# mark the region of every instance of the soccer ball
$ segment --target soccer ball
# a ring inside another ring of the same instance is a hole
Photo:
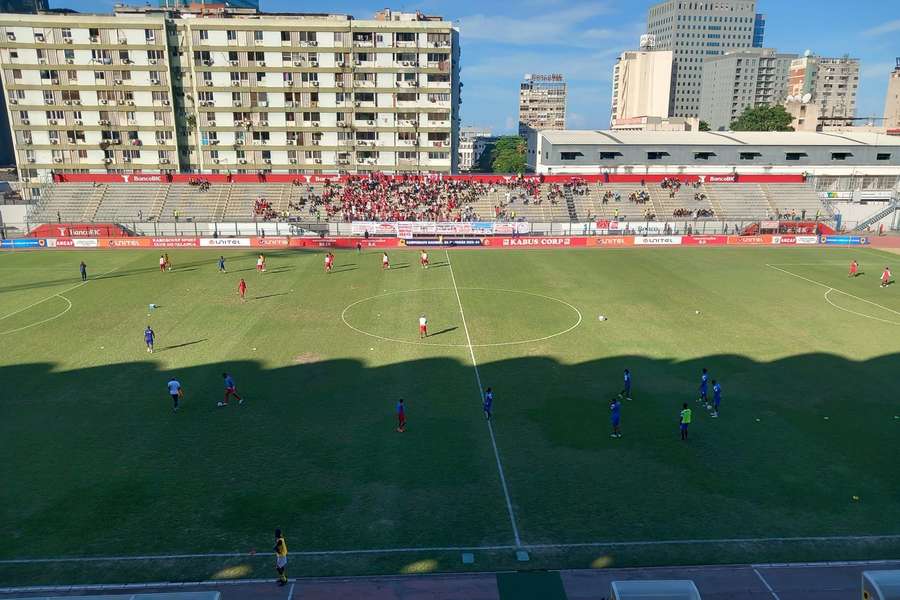
[[[699,315],[700,313],[699,309],[698,311],[697,309],[695,312],[696,315]]]
[[[603,315],[599,315],[598,320],[601,321],[606,321],[607,319],[607,317]]]
[[[706,408],[707,410],[711,410],[712,409],[712,405],[710,404],[706,404]]]
[[[217,404],[218,407],[223,407],[224,405],[224,403],[220,401]]]

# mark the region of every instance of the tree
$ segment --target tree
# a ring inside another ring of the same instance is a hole
[[[791,125],[792,120],[791,116],[782,105],[776,106],[768,106],[748,107],[738,119],[731,123],[730,127],[732,131],[795,131]]]
[[[518,136],[504,136],[497,140],[490,152],[491,170],[496,173],[515,173],[519,174],[525,172],[526,160],[526,153],[527,145],[524,139]]]
[[[706,121],[701,120],[699,123],[699,131],[704,132],[710,131],[710,127],[708,122]]]

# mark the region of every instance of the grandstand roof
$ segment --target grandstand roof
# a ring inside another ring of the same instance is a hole
[[[552,144],[635,145],[647,146],[658,145],[716,145],[739,146],[743,145],[766,146],[900,146],[900,137],[870,132],[849,133],[845,132],[707,132],[641,131],[582,130],[542,130],[539,135]]]

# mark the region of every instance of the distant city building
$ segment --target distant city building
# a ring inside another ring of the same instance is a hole
[[[860,63],[859,59],[846,57],[838,58],[830,58],[818,57],[807,50],[803,56],[792,61],[789,76],[788,95],[802,98],[806,97],[817,105],[820,118],[829,119],[850,119],[856,116],[856,102],[859,83]]]
[[[772,49],[751,49],[734,51],[721,56],[707,58],[703,66],[699,118],[707,122],[712,130],[724,130],[748,108],[760,106],[771,106],[783,102],[787,94],[788,76],[792,59],[798,58],[796,54],[781,54]]]
[[[159,0],[159,6],[166,8],[184,8],[199,9],[202,5],[207,8],[224,7],[238,9],[251,9],[259,12],[260,6],[259,0],[216,0],[205,2],[201,2],[201,0]]]
[[[753,47],[758,48],[764,47],[764,40],[766,21],[766,15],[762,14],[756,14],[754,23],[753,38]]]
[[[884,127],[890,129],[896,129],[900,128],[900,58],[896,58],[896,66],[890,75],[886,97],[884,116]]]
[[[526,74],[523,81],[520,85],[519,110],[519,135],[526,135],[529,130],[554,129],[564,129],[566,124],[566,113],[567,85],[562,74]]]
[[[810,101],[804,101],[805,96],[788,96],[784,103],[784,107],[793,119],[791,125],[795,131],[815,132],[823,129],[819,121],[820,114],[818,105]]]
[[[641,39],[641,49],[637,51],[626,51],[618,59],[613,69],[611,125],[615,128],[616,123],[642,117],[650,117],[665,118],[669,116],[670,98],[672,84],[673,52],[669,50],[654,50],[655,42],[652,35],[643,35]]]
[[[451,22],[417,13],[380,12],[369,20],[334,14],[248,14],[225,8],[199,18],[196,11],[117,6],[113,15],[0,15],[0,62],[5,96],[12,110],[13,144],[19,175],[32,198],[53,172],[118,173],[351,173],[375,171],[394,173],[449,173],[456,170],[460,92],[458,31]]]
[[[680,0],[665,0],[654,5],[648,10],[647,33],[655,36],[657,50],[673,50],[673,84],[669,115],[677,117],[695,117],[699,115],[702,67],[707,58],[721,55],[730,50],[740,50],[752,48],[758,38],[761,46],[764,27],[764,17],[756,13],[756,0],[722,0],[695,2]]]
[[[479,163],[485,144],[479,142],[480,140],[493,139],[491,129],[471,127],[460,128],[458,150],[459,157],[458,162],[460,172],[470,172],[476,169]]]
[[[49,10],[49,5],[48,0],[0,0],[0,13],[18,13],[35,14],[41,11],[45,11]]]
[[[653,117],[634,117],[636,118],[622,119],[618,120],[612,125],[611,130],[616,131],[699,131],[699,124],[700,120],[696,118],[673,117],[669,118]]]

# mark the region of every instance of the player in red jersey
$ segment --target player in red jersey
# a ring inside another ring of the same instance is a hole
[[[239,295],[241,299],[241,302],[245,302],[245,295],[247,287],[245,280],[241,278],[239,283],[238,288]]]
[[[428,337],[427,328],[427,318],[423,313],[419,319],[419,328],[420,338]]]
[[[881,279],[881,288],[888,287],[892,282],[891,277],[892,279],[892,274],[889,267],[886,266],[882,274]]]
[[[420,254],[420,263],[422,267],[422,268],[427,269],[429,264],[428,256],[426,251],[422,250]]]
[[[167,253],[164,254],[165,267],[168,271],[172,271],[172,267],[171,262]]]
[[[857,261],[853,260],[850,264],[849,272],[848,277],[854,278],[858,276],[859,265]]]
[[[388,256],[386,252],[383,252],[382,262],[382,266],[383,270],[386,269],[390,269],[390,264]]]
[[[256,267],[257,272],[261,273],[266,271],[266,266],[265,264],[266,260],[264,255],[260,254],[258,257]]]
[[[398,424],[397,431],[401,433],[405,431],[406,422],[404,401],[401,397],[396,406],[396,412],[398,420]]]
[[[161,273],[166,271],[167,260],[164,255],[161,255],[159,259],[159,265]]]
[[[324,268],[326,273],[332,272],[334,264],[334,255],[328,251],[325,256]]]

